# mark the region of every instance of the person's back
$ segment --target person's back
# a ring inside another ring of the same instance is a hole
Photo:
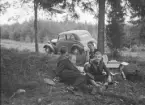
[[[63,46],[64,47],[61,47],[60,51],[60,55],[58,59],[57,60],[57,66],[60,62],[61,61],[68,58],[69,57],[68,54],[67,47]]]

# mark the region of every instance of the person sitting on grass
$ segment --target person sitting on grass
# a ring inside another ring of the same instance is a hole
[[[106,83],[103,85],[105,85],[107,89],[108,85],[108,84],[112,83],[111,78],[111,77],[110,73],[108,69],[103,61],[102,55],[101,52],[100,52],[96,50],[94,56],[95,57],[91,59],[89,63],[85,64],[84,69],[87,74],[93,78],[94,78],[94,80],[99,82]]]
[[[89,81],[96,87],[98,87],[100,86],[96,84],[95,81],[90,78],[86,75],[84,75],[80,72],[75,64],[74,57],[70,56],[69,57],[65,57],[62,59],[58,61],[57,65],[56,74],[64,83],[72,86],[76,89],[78,89],[84,92],[89,92],[90,90],[90,89],[87,84],[88,80]],[[65,51],[67,51],[66,49]]]

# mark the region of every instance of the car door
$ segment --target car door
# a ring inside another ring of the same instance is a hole
[[[66,44],[67,42],[68,51],[71,52],[71,49],[73,45],[78,43],[78,41],[75,35],[73,34],[67,34],[67,39]]]
[[[66,34],[63,34],[58,36],[58,40],[56,44],[56,47],[59,53],[61,47],[63,46],[67,46]]]
[[[68,48],[70,52],[71,50],[71,49],[74,44],[82,46],[77,37],[77,35],[73,34],[67,34],[67,38]],[[78,54],[76,55],[77,57],[76,61],[77,65],[79,65],[84,64],[86,56],[85,58],[85,56],[83,52],[82,54]]]

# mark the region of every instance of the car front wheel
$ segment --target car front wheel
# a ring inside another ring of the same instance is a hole
[[[75,46],[71,48],[71,53],[74,54],[81,54],[81,52],[79,48]]]
[[[49,54],[54,54],[54,53],[53,49],[49,46],[46,45],[45,50],[46,53]]]

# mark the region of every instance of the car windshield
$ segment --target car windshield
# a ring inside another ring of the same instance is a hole
[[[83,35],[79,35],[81,41],[82,40],[87,40],[93,37],[90,36],[92,35],[86,34],[81,34]]]

